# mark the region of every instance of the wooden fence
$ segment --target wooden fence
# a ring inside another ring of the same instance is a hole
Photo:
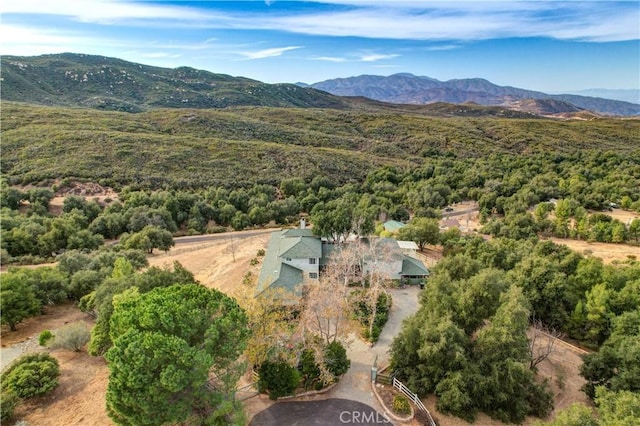
[[[392,381],[393,387],[403,394],[408,398],[415,404],[417,408],[421,410],[425,413],[428,420],[428,426],[436,426],[436,424],[428,410],[421,401],[415,393],[414,393],[400,381],[393,376]]]

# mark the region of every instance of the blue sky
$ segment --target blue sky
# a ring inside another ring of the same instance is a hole
[[[290,1],[145,1],[115,0],[14,0],[0,2],[1,23],[0,54],[29,56],[50,53],[71,52],[112,56],[139,63],[167,67],[189,66],[214,72],[247,77],[270,83],[299,81],[311,83],[327,79],[365,74],[387,75],[404,72],[446,80],[456,78],[483,77],[495,83],[548,92],[569,92],[587,88],[640,89],[640,2],[636,1],[482,1],[413,1],[331,0],[320,2]]]

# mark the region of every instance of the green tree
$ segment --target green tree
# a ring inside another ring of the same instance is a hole
[[[559,412],[553,420],[548,422],[538,422],[533,425],[537,426],[597,426],[599,425],[598,421],[594,418],[592,409],[581,403],[573,403],[570,407]]]
[[[300,374],[297,370],[286,362],[282,361],[266,361],[260,366],[259,375],[259,380],[258,387],[261,392],[268,392],[270,399],[276,400],[279,397],[291,395],[300,383],[301,379]]]
[[[117,424],[158,424],[184,421],[196,408],[207,404],[211,395],[203,386],[211,370],[222,377],[232,368],[240,353],[244,350],[249,333],[246,315],[234,300],[215,290],[211,290],[198,285],[175,285],[141,294],[134,288],[114,297],[110,331],[114,344],[105,356],[109,363],[110,377],[107,392],[107,407],[109,415]]]
[[[143,250],[152,255],[154,249],[159,249],[167,252],[174,245],[173,236],[169,231],[152,225],[148,225],[139,232],[132,234],[123,236],[121,240],[122,245],[126,248]]]
[[[626,391],[613,392],[601,387],[596,390],[596,403],[598,407],[598,411],[602,424],[608,426],[627,426],[640,424],[640,393],[636,392]]]
[[[398,239],[414,241],[419,247],[422,251],[427,244],[437,244],[439,241],[440,234],[438,221],[436,219],[420,217],[415,217],[405,226],[398,231]]]
[[[474,394],[479,408],[493,417],[505,422],[522,422],[527,415],[545,416],[553,407],[552,394],[546,389],[546,383],[538,384],[535,380],[535,374],[529,367],[529,353],[527,332],[529,315],[528,302],[519,287],[513,286],[501,297],[501,304],[489,324],[479,331],[474,346],[474,354],[478,362],[480,373]]]
[[[202,350],[191,346],[181,338],[158,332],[132,329],[119,336],[105,356],[109,367],[110,373],[106,396],[107,412],[116,424],[129,425],[157,425],[184,421],[191,413],[198,400],[203,398],[203,386],[207,379],[211,356]]]
[[[333,241],[339,243],[345,241],[349,234],[352,232],[354,223],[353,216],[355,208],[354,204],[345,199],[341,198],[324,203],[322,202],[315,205],[312,210],[310,216],[313,227],[313,233],[319,236],[328,238]]]
[[[2,324],[8,324],[11,331],[16,331],[16,325],[26,318],[35,315],[39,313],[41,305],[36,298],[34,289],[29,285],[24,282],[20,274],[13,273],[5,273],[2,278],[2,285],[0,288],[0,317]]]

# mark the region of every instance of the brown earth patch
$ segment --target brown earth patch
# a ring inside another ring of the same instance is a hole
[[[610,264],[616,261],[623,261],[628,260],[630,256],[635,256],[636,259],[640,259],[640,247],[625,244],[590,242],[582,240],[564,239],[555,237],[545,238],[555,243],[564,245],[581,254],[597,257],[603,260],[603,263]]]
[[[266,233],[246,238],[237,238],[238,233],[230,233],[223,239],[210,241],[184,244],[178,244],[166,253],[156,254],[149,257],[150,266],[169,267],[177,260],[187,269],[193,273],[196,279],[208,288],[214,288],[232,296],[237,295],[237,291],[241,289],[242,283],[246,273],[251,272],[254,279],[259,273],[262,258],[257,256],[257,250],[266,249],[271,233]],[[258,263],[254,265],[249,264],[255,257]]]
[[[58,425],[62,426],[73,425],[85,425],[100,426],[113,424],[107,415],[105,407],[105,398],[109,372],[105,360],[101,357],[92,357],[84,352],[74,352],[63,350],[58,350],[51,353],[60,362],[60,385],[51,393],[41,397],[34,398],[23,403],[16,409],[15,418],[26,421],[29,425]]]
[[[90,323],[93,319],[88,315],[80,311],[72,301],[64,304],[47,306],[44,307],[44,314],[26,319],[17,325],[17,331],[10,331],[8,325],[2,325],[0,336],[2,347],[7,347],[17,343],[22,342],[32,337],[37,338],[40,333],[45,330],[53,330],[61,327],[66,324],[82,320]]]

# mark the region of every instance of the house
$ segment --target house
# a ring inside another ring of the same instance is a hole
[[[394,220],[391,220],[384,222],[383,225],[384,230],[392,234],[396,233],[403,227],[407,225],[402,222],[401,222]]]
[[[324,242],[321,238],[314,236],[309,229],[300,228],[298,229],[287,229],[275,232],[271,236],[265,255],[256,290],[258,294],[269,288],[286,290],[297,296],[301,295],[302,284],[308,280],[318,280],[322,273],[323,268],[327,265],[332,253],[340,246]],[[344,244],[366,244],[373,250],[363,250],[370,255],[364,255],[355,269],[359,270],[365,275],[374,270],[385,275],[385,279],[398,280],[404,283],[423,283],[430,273],[421,261],[411,256],[411,248],[416,245],[409,242],[399,242],[391,238],[377,238],[372,240],[366,239]]]
[[[323,244],[320,238],[313,235],[311,229],[286,229],[272,233],[265,255],[258,281],[257,292],[261,293],[268,288],[282,288],[300,296],[300,285],[307,279],[317,280],[319,276],[321,259],[323,258]]]
[[[390,238],[377,238],[370,240],[363,240],[369,245],[371,249],[367,251],[369,255],[365,256],[362,262],[362,270],[365,275],[370,273],[374,270],[384,275],[386,279],[393,280],[397,280],[404,284],[422,284],[430,274],[424,263],[415,257],[417,246],[413,241],[400,241]]]

